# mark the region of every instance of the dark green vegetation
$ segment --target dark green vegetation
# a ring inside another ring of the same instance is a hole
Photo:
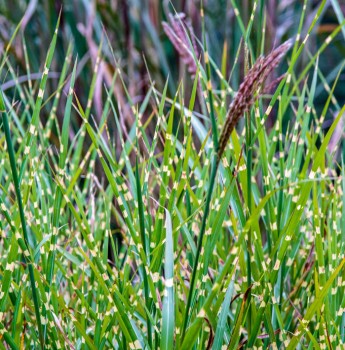
[[[206,349],[269,348],[306,349],[343,348],[345,343],[345,255],[344,100],[345,8],[340,1],[235,1],[173,1],[176,12],[166,1],[37,1],[1,0],[0,5],[0,75],[1,81],[0,110],[0,349],[74,349]]]

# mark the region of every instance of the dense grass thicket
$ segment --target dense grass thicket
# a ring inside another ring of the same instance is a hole
[[[345,182],[344,151],[345,99],[344,95],[345,7],[341,0],[267,1],[142,1],[38,1],[0,0],[0,349],[292,349],[345,349]]]

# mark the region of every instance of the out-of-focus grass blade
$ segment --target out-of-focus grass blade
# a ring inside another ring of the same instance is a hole
[[[28,156],[30,152],[32,152],[31,148],[33,143],[33,138],[39,131],[39,116],[42,104],[50,67],[52,62],[56,44],[60,20],[59,16],[56,26],[55,32],[52,40],[47,54],[42,77],[39,87],[38,94],[35,105],[32,117],[30,123],[28,131],[28,135],[25,143],[25,147],[24,154]],[[21,182],[25,169],[28,158],[29,157],[24,157],[20,170],[19,175],[19,182]],[[35,143],[33,149],[36,149]]]
[[[161,349],[164,350],[172,349],[174,341],[174,331],[175,319],[174,310],[175,306],[174,299],[174,283],[173,279],[174,275],[174,250],[173,243],[172,226],[171,217],[169,211],[165,210],[166,217],[165,222],[166,235],[165,246],[165,262],[164,266],[165,276],[165,283],[163,303],[162,327],[161,338]]]

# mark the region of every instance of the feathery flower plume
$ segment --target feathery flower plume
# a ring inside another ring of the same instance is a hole
[[[162,22],[163,29],[170,40],[179,54],[182,60],[186,65],[189,73],[190,73],[192,78],[194,78],[197,71],[197,66],[192,52],[194,51],[195,58],[199,58],[199,54],[196,43],[195,38],[194,32],[190,21],[184,13],[179,13],[174,16],[169,13],[169,20],[170,24],[166,22]],[[188,33],[191,35],[188,38]]]
[[[233,130],[239,119],[243,116],[245,112],[249,111],[251,107],[260,95],[260,90],[269,74],[279,63],[291,45],[291,40],[288,40],[266,56],[259,57],[242,82],[236,95],[230,106],[227,116],[219,141],[219,146],[217,155],[219,163],[228,141]]]

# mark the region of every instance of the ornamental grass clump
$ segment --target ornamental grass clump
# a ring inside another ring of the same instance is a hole
[[[216,21],[216,1],[199,2],[177,0],[177,4],[188,4],[192,7],[175,6],[189,14],[163,15],[160,2],[147,6],[138,1],[127,9],[124,1],[105,8],[82,2],[86,10],[73,17],[72,7],[61,12],[62,20],[49,32],[38,29],[50,27],[40,19],[45,10],[38,1],[34,16],[26,22],[25,31],[5,24],[0,39],[0,160],[0,349],[159,349],[278,349],[343,348],[345,343],[344,325],[345,305],[345,185],[343,123],[345,108],[343,95],[345,63],[339,49],[345,40],[339,0],[323,1],[314,6],[298,1],[275,8],[276,21],[271,23],[272,12],[265,1],[254,1],[251,9],[247,2],[229,1],[222,21]],[[127,11],[131,16],[123,16],[127,30],[121,41],[121,29],[113,19]],[[116,29],[115,35],[103,36],[111,29],[99,14],[102,9]],[[111,16],[109,12],[123,5],[124,9]],[[275,41],[277,49],[264,53]],[[75,36],[74,44],[67,45],[70,35]],[[44,46],[48,35],[51,44],[45,51]],[[297,38],[280,45],[285,38]],[[44,36],[32,41],[38,32]],[[49,16],[49,23],[54,24],[54,16]],[[161,18],[168,18],[161,27]],[[331,25],[326,25],[330,13]]]

